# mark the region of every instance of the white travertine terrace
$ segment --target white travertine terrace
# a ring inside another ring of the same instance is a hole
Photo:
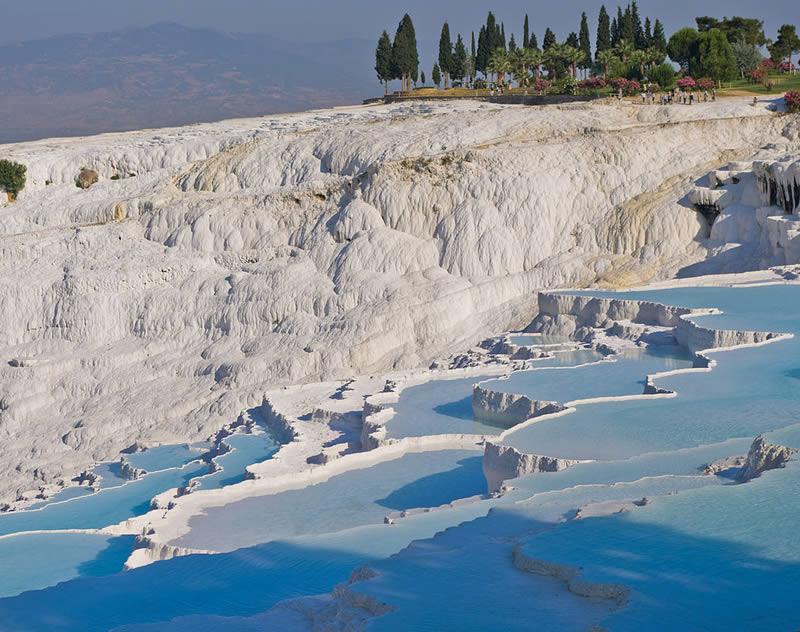
[[[696,263],[699,272],[752,269],[765,261],[784,264],[800,255],[787,215],[776,222],[763,207],[748,161],[775,159],[793,148],[798,132],[790,120],[733,98],[690,108],[578,105],[540,108],[490,105],[470,102],[360,107],[83,138],[46,140],[0,147],[3,156],[28,166],[28,184],[15,203],[0,206],[0,342],[4,350],[0,372],[0,501],[22,505],[137,442],[151,444],[208,438],[243,410],[261,405],[265,391],[286,385],[421,366],[497,332],[525,325],[533,315],[532,294],[536,289],[604,284],[618,287],[668,278]],[[698,177],[713,169],[733,200],[710,227],[707,219],[684,202]],[[100,181],[84,191],[74,185],[81,168],[96,170]],[[725,257],[728,243],[751,244],[747,257]],[[738,166],[727,177],[719,168],[733,159]]]

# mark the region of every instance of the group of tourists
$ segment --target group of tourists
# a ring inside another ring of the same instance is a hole
[[[668,105],[675,104],[692,105],[698,102],[716,101],[717,93],[716,89],[705,90],[701,93],[690,92],[679,89],[674,89],[657,95],[653,90],[647,89],[640,93],[642,104],[649,105],[655,104],[658,95],[658,101],[660,105]],[[618,97],[621,101],[622,96],[621,91]]]

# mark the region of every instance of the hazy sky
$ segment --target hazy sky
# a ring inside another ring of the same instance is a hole
[[[3,22],[6,28],[0,29],[0,42],[4,43],[69,33],[99,32],[131,26],[142,26],[161,21],[172,21],[191,26],[204,26],[231,32],[258,32],[296,41],[327,41],[354,38],[376,39],[381,29],[386,27],[392,34],[404,10],[409,12],[414,20],[421,43],[434,43],[442,22],[447,18],[453,31],[466,33],[479,27],[488,9],[492,9],[505,24],[507,35],[514,31],[519,36],[525,11],[529,14],[532,28],[540,39],[545,27],[550,25],[561,39],[571,30],[577,30],[580,11],[589,13],[592,32],[595,28],[597,11],[602,3],[589,0],[398,0],[125,0],[112,2],[95,0],[28,0],[13,3],[9,0],[3,10]],[[757,16],[764,20],[768,38],[772,36],[782,22],[800,23],[796,0],[669,0],[639,0],[641,14],[661,18],[668,31],[693,22],[695,15],[732,15]],[[618,3],[608,2],[606,6],[611,10]]]

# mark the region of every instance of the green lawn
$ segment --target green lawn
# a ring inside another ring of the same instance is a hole
[[[771,75],[770,79],[774,84],[773,88],[769,89],[761,84],[752,82],[745,80],[738,80],[731,82],[723,83],[723,88],[719,91],[721,95],[752,94],[782,94],[791,90],[800,90],[800,73],[792,75],[785,74],[783,75],[779,74]]]

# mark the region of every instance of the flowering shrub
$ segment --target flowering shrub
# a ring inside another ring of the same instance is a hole
[[[711,90],[715,87],[715,83],[712,79],[708,78],[702,78],[697,81],[697,87],[701,90]]]
[[[621,90],[624,92],[627,87],[628,80],[622,77],[618,77],[610,80],[610,84],[615,91],[619,91]]]
[[[753,82],[758,83],[764,83],[768,76],[766,69],[760,67],[750,72],[750,78]]]
[[[781,63],[779,68],[781,72],[785,73],[789,73],[794,71],[795,69],[795,65],[789,61],[783,61],[785,62]]]
[[[642,88],[640,83],[635,80],[629,80],[626,88],[623,92],[628,96],[632,96],[636,94],[640,93]]]
[[[596,90],[604,88],[606,85],[606,80],[602,77],[591,77],[581,81],[579,84],[579,88],[583,90]]]
[[[621,91],[624,96],[633,96],[641,92],[641,84],[635,80],[628,80],[621,77],[611,79],[610,83],[614,90],[618,92]]]
[[[763,58],[760,64],[761,68],[768,72],[776,69],[776,63],[772,59],[768,58]]]
[[[676,81],[676,85],[683,90],[693,90],[697,88],[697,83],[693,77],[689,76],[684,76],[686,77],[682,77]]]
[[[800,91],[790,91],[785,94],[784,98],[786,106],[788,112],[795,113],[800,112]]]
[[[533,84],[533,88],[536,92],[543,93],[547,92],[550,87],[551,83],[548,79],[538,78]]]

